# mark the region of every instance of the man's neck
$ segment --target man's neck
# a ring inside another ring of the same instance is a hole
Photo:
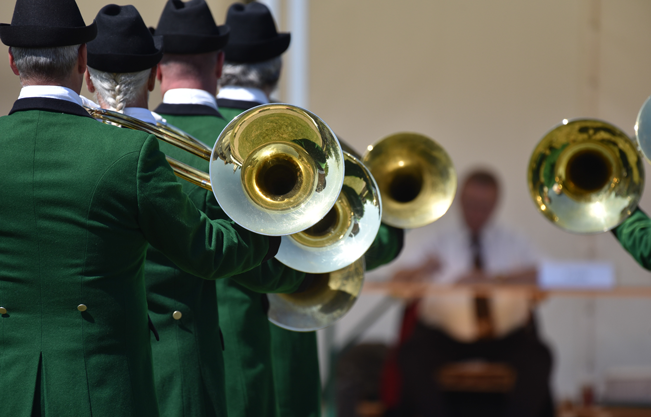
[[[23,87],[30,86],[58,86],[67,88],[73,91],[79,95],[81,91],[81,84],[76,83],[69,80],[65,81],[58,80],[58,81],[53,80],[39,79],[31,79],[21,78],[21,83]]]
[[[125,104],[125,108],[129,108],[132,107],[148,109],[148,97],[142,97],[142,96],[138,98]],[[101,108],[105,109],[109,109],[112,107],[105,102],[101,95],[97,94],[97,101]]]
[[[126,107],[134,107],[148,109],[148,97],[139,97],[139,98],[131,102],[127,103]]]

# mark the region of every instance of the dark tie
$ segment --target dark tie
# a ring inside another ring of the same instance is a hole
[[[480,296],[476,295],[474,298],[475,313],[478,329],[479,339],[488,339],[493,337],[494,333],[494,329],[491,311],[491,307],[489,298],[485,296]],[[478,233],[471,233],[471,251],[474,269],[478,272],[483,271],[484,267],[480,237]]]

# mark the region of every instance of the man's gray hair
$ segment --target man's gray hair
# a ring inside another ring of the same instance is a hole
[[[89,74],[96,91],[96,95],[100,97],[108,105],[110,110],[122,112],[129,102],[133,102],[143,90],[148,81],[152,69],[130,73],[111,73],[101,71],[88,67]]]
[[[270,60],[257,63],[246,63],[248,64],[239,63],[225,62],[223,69],[222,76],[219,81],[219,87],[232,86],[256,88],[261,90],[268,89],[272,90],[276,88],[279,80],[282,66],[282,60],[280,56]]]
[[[66,79],[71,73],[77,63],[79,49],[81,45],[72,45],[72,46],[41,48],[28,48],[10,47],[13,56],[21,78],[30,79],[37,78],[51,80],[59,80]]]

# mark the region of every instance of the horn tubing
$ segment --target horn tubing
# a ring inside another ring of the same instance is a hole
[[[173,170],[175,175],[180,178],[202,188],[212,192],[210,178],[208,174],[189,165],[168,156],[166,158]]]
[[[154,126],[150,124],[114,111],[103,109],[96,109],[86,108],[87,112],[94,118],[118,124],[118,125],[135,130],[139,130],[154,135],[159,139],[165,142],[189,152],[196,156],[210,162],[212,151],[213,150],[202,142],[179,130],[166,125],[160,125]]]

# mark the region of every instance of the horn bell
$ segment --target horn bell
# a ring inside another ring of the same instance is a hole
[[[363,256],[352,264],[337,271],[317,275],[309,288],[305,291],[293,294],[268,294],[270,307],[268,313],[269,321],[280,327],[292,331],[305,332],[318,330],[327,327],[341,318],[352,308],[359,296],[363,285],[365,264]]]
[[[311,227],[328,213],[335,203],[343,185],[344,175],[344,160],[342,150],[334,133],[319,117],[308,111],[296,106],[274,103],[249,109],[236,117],[222,131],[212,152],[210,164],[210,175],[213,191],[220,206],[228,216],[241,226],[259,234],[277,236],[297,233]]]
[[[318,223],[299,233],[282,237],[282,242],[276,257],[279,261],[295,270],[310,273],[326,273],[341,269],[353,263],[365,253],[373,242],[380,228],[382,213],[379,190],[369,170],[357,158],[344,151],[345,167],[345,176],[342,190],[333,208]]]
[[[615,126],[603,121],[591,119],[578,119],[564,122],[547,133],[538,144],[530,159],[528,169],[528,183],[530,194],[539,211],[554,224],[568,231],[578,233],[594,233],[607,231],[617,226],[631,214],[640,200],[644,184],[644,167],[635,144],[625,133]]]
[[[362,162],[368,167],[379,186],[383,207],[383,222],[392,226],[405,229],[417,228],[436,221],[447,212],[453,201],[457,185],[457,176],[451,159],[447,153],[438,143],[423,135],[415,133],[395,133],[368,147]]]
[[[649,97],[642,106],[638,114],[635,126],[636,138],[639,149],[646,159],[651,163],[651,97]]]

